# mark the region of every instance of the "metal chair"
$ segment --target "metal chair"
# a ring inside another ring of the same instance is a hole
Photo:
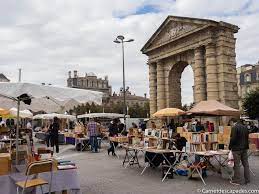
[[[17,188],[17,194],[19,194],[19,189],[22,188],[22,194],[24,194],[25,189],[32,188],[39,186],[41,187],[42,194],[43,194],[43,190],[42,186],[48,184],[49,184],[49,194],[51,193],[51,189],[53,170],[53,160],[41,160],[43,161],[38,161],[30,163],[27,168],[26,171],[25,176],[26,174],[26,179],[27,180],[23,181],[16,182]],[[43,173],[44,172],[50,172],[51,177],[50,178],[50,183],[47,181],[41,178],[37,178],[37,176],[39,173]],[[36,178],[30,179],[29,181],[29,176],[31,175],[36,175]]]

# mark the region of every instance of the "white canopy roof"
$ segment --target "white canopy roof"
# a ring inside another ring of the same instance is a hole
[[[123,114],[111,113],[90,113],[88,114],[79,115],[76,117],[81,118],[112,118],[110,119],[115,118],[123,118],[124,116]]]
[[[45,120],[49,119],[53,119],[55,117],[62,119],[64,119],[75,120],[76,118],[75,116],[71,115],[63,114],[52,113],[48,114],[40,114],[33,116],[33,119],[47,119]]]
[[[19,116],[22,118],[32,118],[33,116],[33,114],[28,110],[23,110],[19,112]],[[15,116],[16,118],[17,116],[17,108],[13,108],[15,107],[12,108],[9,110],[11,115]]]
[[[27,94],[34,98],[43,98],[48,97],[61,101],[65,101],[73,99],[81,103],[90,102],[94,102],[98,104],[101,104],[102,100],[102,94],[103,93],[89,90],[78,89],[65,87],[59,87],[40,85],[29,83],[0,83],[0,94],[9,97],[17,98],[19,96],[23,94]]]
[[[88,102],[91,103],[93,102],[97,104],[101,104],[102,98],[103,93],[94,91],[79,89],[70,88],[62,87],[46,86],[28,83],[0,83],[0,98],[0,102],[4,108],[10,109],[9,108],[17,106],[17,102],[3,97],[16,98],[21,95],[25,93],[29,95],[33,98],[30,106],[23,103],[21,103],[21,109],[29,109],[35,111],[40,111],[42,110],[48,112],[59,112],[62,106],[66,109],[61,111],[65,112],[64,111],[70,109],[79,104]]]

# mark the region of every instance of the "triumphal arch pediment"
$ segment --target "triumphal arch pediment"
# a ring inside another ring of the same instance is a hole
[[[194,73],[194,100],[196,103],[202,100],[216,99],[234,108],[238,108],[238,102],[236,76],[235,47],[235,39],[234,34],[238,32],[239,27],[225,22],[219,22],[211,20],[184,17],[168,16],[166,19],[151,37],[144,46],[141,51],[148,56],[150,95],[150,104],[151,114],[160,109],[167,107],[181,107],[181,85],[180,81],[182,72],[187,65],[191,65]]]

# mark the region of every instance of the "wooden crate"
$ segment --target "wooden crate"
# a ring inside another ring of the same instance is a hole
[[[11,172],[11,157],[10,153],[1,153],[0,156],[0,175],[5,175]]]

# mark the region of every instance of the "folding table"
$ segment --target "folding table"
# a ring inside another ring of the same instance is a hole
[[[124,147],[126,152],[125,155],[123,162],[123,166],[124,166],[126,162],[128,164],[124,167],[127,168],[129,164],[130,166],[131,164],[131,166],[136,164],[136,166],[137,164],[139,168],[140,166],[138,156],[139,152],[143,152],[144,154],[143,147],[132,146],[126,145],[122,145],[123,149]]]
[[[183,152],[178,150],[174,150],[162,149],[162,150],[146,148],[147,149],[142,149],[146,152],[148,152],[155,153],[155,154],[152,159],[147,158],[145,153],[145,158],[149,161],[145,166],[142,172],[141,171],[141,175],[145,172],[146,168],[150,165],[148,164],[153,164],[154,159],[155,159],[158,154],[161,154],[165,161],[166,161],[168,169],[166,173],[162,179],[162,182],[164,182],[165,178],[168,176],[169,172],[173,169],[175,171],[176,171],[175,166],[176,168],[177,161],[178,163],[177,156],[175,155],[185,153]],[[166,154],[173,154],[173,155],[175,158],[174,162],[172,163],[166,156]]]
[[[124,143],[128,143],[128,137],[126,136],[120,136],[116,137],[110,137],[109,139],[111,143],[112,147],[113,145],[114,152],[118,158],[119,160],[119,157],[116,153],[116,148],[114,144],[114,142],[117,142],[119,145],[119,143],[123,144]]]

